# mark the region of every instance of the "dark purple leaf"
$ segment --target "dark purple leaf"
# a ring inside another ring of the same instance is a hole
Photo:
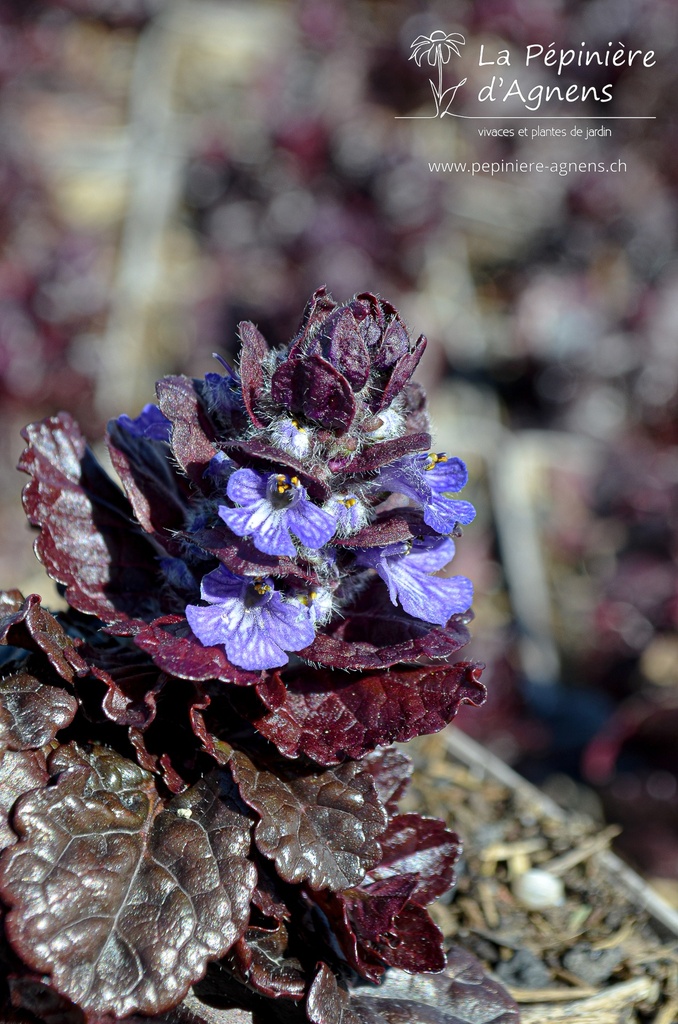
[[[211,459],[217,454],[217,449],[213,443],[214,432],[206,413],[201,403],[193,380],[183,376],[168,376],[157,382],[156,389],[161,411],[172,422],[171,448],[175,458],[195,486],[202,491],[205,487],[204,475]]]
[[[318,585],[317,573],[309,566],[286,556],[273,556],[260,552],[247,538],[238,538],[222,522],[214,527],[191,534],[181,535],[205,552],[214,556],[236,575],[247,576],[258,575],[291,576]]]
[[[316,900],[332,925],[334,933],[348,962],[366,980],[377,981],[383,973],[385,966],[394,966],[416,973],[442,970],[444,965],[443,936],[426,910],[408,899],[418,883],[415,875],[404,875],[370,883],[366,879],[358,888],[349,888],[339,893],[319,893]]]
[[[336,310],[326,317],[316,337],[321,349],[322,355],[345,377],[356,392],[361,391],[368,379],[370,371],[370,359],[368,351],[359,331],[358,325],[350,309],[345,306]]]
[[[408,331],[398,315],[387,325],[380,344],[374,356],[374,364],[376,369],[386,369],[394,365],[404,356],[410,353],[410,339]]]
[[[258,874],[258,880],[253,895],[252,902],[262,914],[278,922],[289,921],[291,913],[284,900],[281,890],[281,884],[273,864],[262,857],[258,857],[256,861]]]
[[[423,335],[417,339],[414,351],[403,355],[395,365],[381,396],[377,394],[374,401],[370,406],[375,413],[388,407],[409,381],[425,351],[427,340]]]
[[[360,1015],[351,1007],[351,998],[347,992],[339,988],[333,973],[326,964],[321,963],[320,968],[309,990],[306,1006],[308,1019],[312,1024],[372,1024],[371,1020]]]
[[[33,593],[24,600],[18,590],[13,592],[19,600],[12,604],[10,598],[4,604],[4,608],[0,607],[0,643],[18,647],[28,651],[44,654],[59,675],[68,682],[72,681],[76,673],[81,674],[87,670],[86,663],[76,649],[73,639],[66,634],[54,616],[41,607],[41,598]]]
[[[265,441],[255,439],[250,441],[234,441],[224,444],[224,451],[233,457],[237,462],[262,471],[279,472],[287,469],[297,475],[311,497],[317,500],[327,500],[331,495],[331,488],[321,480],[309,473],[307,465]]]
[[[257,684],[257,693],[270,711],[254,721],[257,729],[288,758],[304,754],[321,764],[334,764],[348,757],[359,758],[376,747],[438,731],[451,721],[462,703],[481,704],[486,692],[478,680],[482,666],[462,662],[452,665],[403,669],[356,678],[327,671],[307,669],[296,671],[285,683],[279,673],[266,673]]]
[[[16,834],[10,825],[12,808],[19,797],[28,792],[46,785],[48,777],[44,752],[37,750],[25,750],[17,752],[6,749],[0,758],[0,850],[12,845],[16,842]]]
[[[370,1024],[455,1024],[519,1024],[520,1018],[518,1006],[499,983],[489,978],[476,958],[460,947],[450,949],[443,973],[435,975],[412,975],[400,970],[389,970],[380,986],[363,986],[355,990],[352,999],[358,1013],[375,1012],[377,1017],[363,1019]],[[359,1016],[360,1024],[365,1024]]]
[[[250,1011],[236,1006],[224,1008],[212,1006],[202,1001],[193,993],[189,993],[181,1004],[159,1018],[153,1018],[157,1024],[266,1024],[260,1017],[254,1017]],[[128,1018],[125,1024],[148,1024],[148,1018]]]
[[[466,625],[469,620],[468,613],[464,616],[453,616],[444,628],[411,617],[399,607],[391,604],[386,589],[375,579],[358,597],[345,618],[332,624],[332,632],[318,633],[313,643],[299,653],[301,657],[318,664],[347,669],[366,669],[387,668],[402,662],[413,662],[420,658],[433,659],[447,658],[468,643],[470,638]]]
[[[258,681],[259,673],[251,672],[233,666],[228,660],[223,649],[219,647],[205,647],[193,635],[185,618],[178,616],[164,616],[149,624],[139,623],[134,635],[134,641],[141,650],[150,655],[156,665],[170,675],[194,681],[214,679],[238,685],[251,685]]]
[[[390,814],[396,814],[398,805],[409,785],[413,770],[412,761],[406,754],[392,747],[386,747],[372,752],[362,759],[362,764],[369,770],[373,777],[379,798]]]
[[[242,385],[243,402],[252,423],[257,427],[263,426],[265,422],[255,411],[260,399],[264,383],[263,362],[269,350],[266,340],[253,323],[246,321],[239,324],[239,330],[242,343],[239,368]]]
[[[358,548],[381,547],[410,540],[419,537],[432,535],[434,531],[424,523],[422,513],[412,508],[397,508],[380,513],[373,522],[348,538],[339,538],[332,541],[333,545],[348,548]]]
[[[11,908],[7,918],[7,934],[16,952],[31,969],[50,973],[53,986],[91,1015],[122,1017],[135,1012],[154,1014],[176,1005],[205,970],[208,961],[224,954],[245,930],[256,873],[248,858],[251,822],[222,798],[218,772],[163,806],[149,774],[112,751],[96,747],[88,754],[64,747],[52,760],[53,769],[61,772],[55,784],[26,795],[16,809],[14,821],[21,840],[2,857],[0,876],[3,899]]]
[[[431,437],[429,433],[421,432],[374,443],[367,446],[341,470],[348,474],[361,474],[374,471],[410,453],[428,451],[431,445]]]
[[[295,883],[307,881],[313,889],[339,890],[358,883],[380,858],[380,848],[377,839],[387,825],[387,815],[378,800],[371,775],[354,762],[315,773],[300,771],[296,774],[286,766],[278,768],[278,774],[258,768],[240,751],[233,753],[230,764],[243,799],[261,818],[255,829],[255,842],[263,855],[275,861],[278,873],[285,881]]]
[[[248,984],[257,991],[271,998],[302,999],[306,991],[306,984],[302,965],[298,959],[287,954],[288,936],[287,928],[282,923],[273,931],[251,926],[230,950],[229,962],[234,966],[242,981]]]
[[[292,412],[297,412],[329,429],[343,431],[348,430],[356,413],[356,402],[350,384],[342,374],[318,354],[298,358],[290,357],[274,372],[271,383],[272,400]]]
[[[152,617],[160,613],[155,548],[132,520],[132,509],[121,491],[103,471],[88,449],[77,425],[68,414],[63,413],[26,428],[22,433],[28,443],[18,467],[32,477],[23,492],[24,507],[30,522],[42,529],[35,545],[36,553],[52,578],[67,586],[66,596],[71,606],[109,622],[123,620],[135,615]]]
[[[445,828],[444,823],[438,819],[422,817],[414,812],[393,817],[379,842],[382,847],[382,861],[368,873],[368,878],[376,881],[388,879],[394,876],[410,875],[416,877],[417,882],[409,897],[410,902],[425,906],[449,891],[456,882],[454,868],[461,851],[459,836]]]
[[[323,286],[315,291],[305,307],[300,326],[289,351],[291,355],[303,354],[309,351],[309,345],[310,339],[315,340],[315,335],[318,327],[337,306],[328,293],[327,288]]]
[[[170,460],[167,445],[162,442],[134,435],[120,426],[116,420],[109,422],[107,443],[112,463],[122,482],[137,519],[143,528],[150,533],[162,533],[161,542],[166,543],[168,538],[167,531],[175,531],[184,528],[187,497],[185,481],[174,470]]]
[[[22,671],[0,680],[0,748],[19,751],[37,749],[53,741],[58,731],[71,723],[77,710],[77,701],[72,695],[60,687],[42,683],[27,671]]]

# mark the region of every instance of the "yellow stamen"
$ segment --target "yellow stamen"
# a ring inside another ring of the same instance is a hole
[[[429,453],[428,458],[427,464],[425,466],[425,470],[428,471],[432,470],[439,463],[445,462],[448,460],[448,456],[444,453]]]
[[[293,476],[292,478],[291,476],[291,484],[295,486],[296,487],[300,486],[300,481],[298,477],[297,476]]]
[[[270,585],[265,584],[262,579],[256,579],[253,584],[254,589],[258,594],[262,596],[267,593],[271,591]]]

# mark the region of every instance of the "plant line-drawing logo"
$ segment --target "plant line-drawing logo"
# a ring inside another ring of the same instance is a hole
[[[466,83],[467,79],[463,79],[455,85],[443,90],[443,66],[449,63],[453,53],[461,57],[460,47],[465,45],[465,37],[456,31],[448,34],[441,30],[436,30],[429,36],[421,35],[416,38],[411,45],[412,52],[409,59],[413,59],[420,68],[425,58],[430,67],[438,67],[438,78],[437,85],[433,78],[429,79],[433,94],[436,108],[435,115],[415,115],[421,118],[441,118],[450,113],[450,108],[458,89]]]

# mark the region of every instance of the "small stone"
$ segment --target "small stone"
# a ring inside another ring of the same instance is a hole
[[[623,952],[619,947],[597,950],[592,950],[588,944],[582,943],[569,950],[563,958],[563,966],[584,981],[593,986],[599,985],[607,980],[620,963],[623,957]]]
[[[533,953],[527,949],[521,949],[516,952],[510,960],[496,964],[494,971],[501,981],[507,984],[528,988],[547,988],[551,980],[551,973],[547,966]]]
[[[526,909],[539,910],[563,905],[565,895],[563,882],[560,878],[542,869],[533,868],[518,876],[513,883],[513,892],[516,898]]]

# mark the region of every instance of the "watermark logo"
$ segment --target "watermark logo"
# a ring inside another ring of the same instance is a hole
[[[466,77],[453,86],[443,89],[443,66],[449,64],[453,53],[461,57],[460,47],[465,45],[465,37],[456,31],[448,34],[441,30],[436,30],[429,36],[421,35],[416,38],[411,45],[412,52],[409,59],[413,59],[420,68],[424,59],[431,68],[437,67],[438,73],[437,85],[433,78],[429,79],[435,103],[435,115],[417,115],[423,118],[438,117],[442,118],[450,112],[450,108],[458,89],[466,83]]]

